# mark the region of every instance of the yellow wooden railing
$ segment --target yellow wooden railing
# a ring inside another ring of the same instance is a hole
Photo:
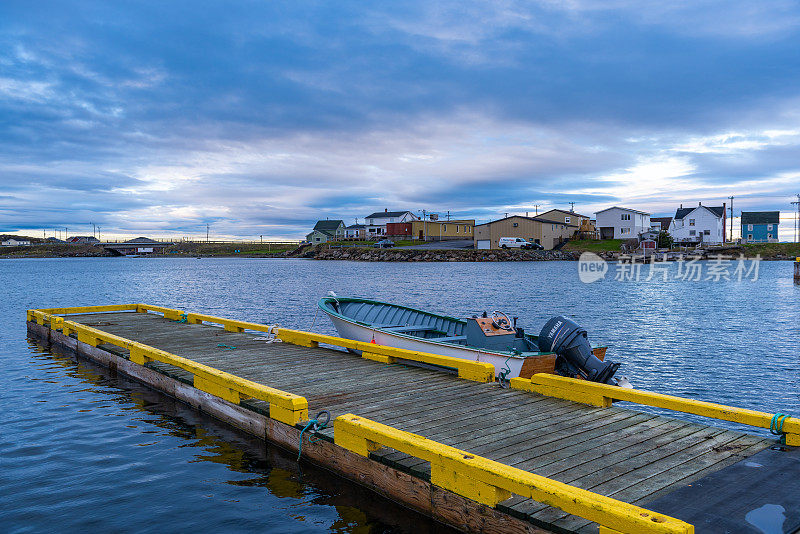
[[[247,330],[266,332],[274,334],[283,342],[309,347],[316,347],[321,343],[354,350],[361,351],[363,358],[388,364],[395,363],[399,359],[456,369],[460,378],[481,382],[493,382],[495,378],[495,367],[487,362],[481,362],[422,352],[408,350],[357,341],[339,337],[243,321],[195,313],[188,313],[182,310],[138,303],[121,305],[44,309],[39,311],[60,315],[120,311],[135,311],[143,313],[152,312],[161,313],[166,319],[177,320],[185,318],[188,324],[210,323],[222,325],[227,331],[240,332]]]
[[[334,439],[336,444],[364,457],[385,446],[431,463],[431,483],[492,507],[515,494],[532,499],[595,522],[602,526],[605,532],[640,533],[691,533],[695,530],[691,524],[620,501],[550,479],[451,447],[408,432],[403,431],[351,414],[336,417],[334,424]]]
[[[311,347],[316,347],[320,343],[361,351],[364,358],[385,363],[394,363],[399,359],[407,360],[456,369],[460,378],[481,382],[493,382],[495,378],[495,367],[489,363],[409,350],[352,340],[339,337],[282,328],[278,328],[276,336],[284,342]]]
[[[28,318],[42,325],[48,325],[53,329],[60,329],[65,336],[75,332],[78,341],[93,346],[106,343],[128,350],[130,361],[142,365],[152,361],[164,362],[192,373],[194,387],[228,401],[238,404],[242,398],[254,398],[270,403],[270,418],[292,425],[308,420],[308,402],[304,397],[282,391],[193,361],[159,349],[118,336],[38,310],[28,310]]]
[[[645,391],[624,388],[599,383],[547,374],[537,374],[529,379],[512,378],[510,384],[512,388],[536,392],[545,395],[602,407],[610,407],[613,400],[627,401],[645,405],[763,428],[771,428],[775,415],[763,412]],[[788,417],[782,420],[781,432],[785,434],[786,445],[800,446],[800,418]]]

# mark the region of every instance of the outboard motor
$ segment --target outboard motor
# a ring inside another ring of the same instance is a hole
[[[618,385],[617,379],[612,378],[621,364],[601,361],[593,354],[587,338],[587,331],[571,320],[560,315],[551,319],[545,324],[538,338],[539,351],[556,353],[562,361],[557,363],[557,368],[571,375],[579,374],[588,380],[613,385]]]

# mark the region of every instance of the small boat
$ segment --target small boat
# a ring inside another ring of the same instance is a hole
[[[319,300],[318,306],[331,320],[340,336],[344,338],[404,349],[490,363],[494,365],[496,377],[503,379],[518,377],[529,378],[536,373],[554,373],[622,386],[621,380],[612,378],[620,364],[603,361],[607,347],[590,348],[585,330],[565,317],[552,318],[545,326],[540,336],[526,334],[523,329],[516,326],[517,319],[498,311],[461,319],[420,310],[410,307],[363,298],[330,295]]]

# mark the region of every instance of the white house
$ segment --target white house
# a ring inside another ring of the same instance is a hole
[[[703,205],[699,203],[697,207],[685,208],[681,205],[677,211],[669,228],[669,232],[673,239],[674,243],[694,243],[719,244],[724,243],[726,227],[725,205],[713,207]]]
[[[404,223],[420,219],[409,211],[395,211],[389,212],[386,208],[384,212],[376,212],[365,217],[365,232],[367,239],[373,238],[377,238],[386,234],[386,223]]]
[[[600,234],[600,239],[625,239],[638,238],[638,234],[650,230],[650,214],[645,212],[616,206],[597,212],[596,213],[596,226]]]
[[[4,240],[0,245],[5,246],[28,246],[32,243],[28,240],[21,240],[10,238],[11,239]]]

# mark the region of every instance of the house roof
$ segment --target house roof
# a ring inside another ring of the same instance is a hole
[[[378,218],[397,217],[401,216],[407,213],[414,214],[407,210],[405,211],[393,211],[375,212],[365,217],[366,218]]]
[[[331,232],[335,232],[339,227],[344,225],[343,220],[319,220],[315,225],[313,229],[326,233]]]
[[[494,221],[477,225],[475,226],[483,226],[495,223],[514,218],[518,218],[523,219],[530,220],[543,223],[554,224],[558,224],[566,226],[578,228],[578,225],[545,219],[542,219],[538,217],[528,217],[517,215],[510,215],[512,216],[502,218]]]
[[[780,221],[780,211],[743,212],[741,214],[741,224],[778,224]]]
[[[674,218],[677,220],[682,220],[689,214],[700,207],[705,208],[710,211],[719,218],[721,218],[725,216],[724,206],[718,206],[714,207],[710,206],[700,205],[699,206],[688,208],[680,208],[676,210],[676,214]]]
[[[650,215],[650,213],[637,210],[633,209],[616,206],[612,206],[612,207],[602,210],[595,212],[595,214],[604,213],[602,212],[608,211],[612,209],[619,209],[624,211],[628,211],[644,215]]]
[[[661,226],[662,230],[667,230],[670,226],[672,221],[672,217],[651,217],[651,226],[653,222],[657,222],[661,223]]]
[[[139,237],[124,242],[124,243],[129,244],[154,243],[158,243],[152,239],[145,237]]]
[[[366,227],[366,225],[362,224],[354,224],[349,226],[348,225],[347,229],[362,229]]]
[[[555,208],[545,212],[541,214],[537,215],[537,217],[543,217],[548,214],[552,212],[558,212],[562,213],[566,215],[574,216],[584,218],[591,218],[588,216],[579,214],[573,211]]]

